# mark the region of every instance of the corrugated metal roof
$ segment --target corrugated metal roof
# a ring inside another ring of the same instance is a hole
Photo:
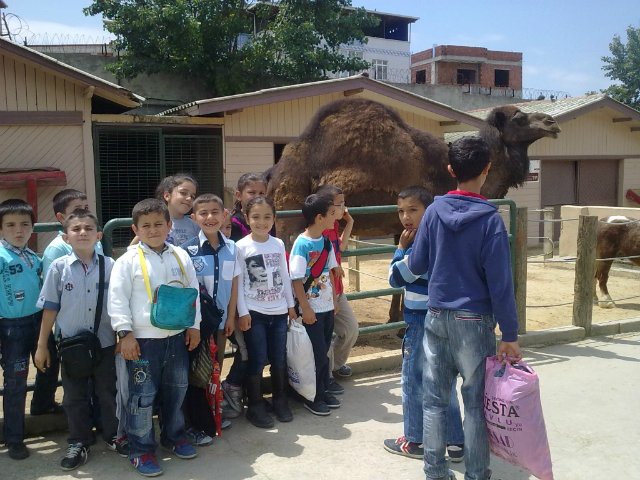
[[[372,79],[362,74],[343,78],[339,78],[272,88],[230,96],[212,98],[195,101],[161,112],[156,116],[179,115],[184,115],[186,110],[192,107],[202,105],[214,105],[218,103],[225,104],[218,111],[236,108],[239,100],[246,103],[247,99],[256,98],[296,90],[312,90],[316,87],[322,87],[328,85],[344,83],[344,89],[359,87],[366,88],[367,84],[406,96],[413,101],[418,102],[425,107],[432,106],[443,111],[443,115],[449,118],[462,117],[466,123],[475,126],[476,122],[469,118],[469,114],[445,104],[397,87],[384,82]],[[309,91],[310,96],[315,94]]]
[[[636,122],[640,122],[640,112],[617,101],[604,94],[595,94],[586,96],[566,98],[565,99],[534,101],[515,104],[511,104],[526,113],[543,113],[553,116],[560,123],[574,119],[578,116],[592,111],[601,107],[609,107],[621,115],[625,115],[631,118]],[[478,131],[470,131],[466,132],[454,132],[445,134],[445,141],[449,142],[453,142],[465,136],[473,136],[478,135]],[[487,118],[489,114],[494,107],[490,108],[471,111],[467,112],[469,114],[483,120]]]
[[[510,105],[516,106],[525,113],[532,113],[536,112],[543,113],[556,117],[566,114],[570,112],[601,101],[608,97],[604,94],[597,94],[594,95],[566,98],[567,99],[545,100],[519,103]],[[493,107],[492,108],[469,111],[467,113],[478,118],[486,119]]]

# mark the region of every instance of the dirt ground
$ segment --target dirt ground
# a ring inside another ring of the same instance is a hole
[[[571,325],[573,308],[572,304],[547,308],[537,307],[541,305],[554,305],[573,301],[574,277],[574,264],[548,261],[544,263],[529,263],[528,268],[527,295],[527,331],[533,331]],[[387,322],[391,297],[379,297],[351,302],[352,307],[361,326]],[[621,267],[612,268],[608,285],[609,291],[613,299],[640,295],[640,271]],[[361,291],[388,288],[387,275],[390,258],[376,258],[376,259],[360,261],[360,271],[369,275],[360,274]],[[640,298],[616,302],[616,309],[603,309],[594,305],[592,322],[597,323],[640,316]],[[362,353],[369,353],[387,348],[383,341],[380,345],[374,340],[375,336],[367,335],[358,340],[357,350]],[[348,292],[354,290],[349,287],[349,272],[345,261],[343,267],[347,273],[345,283]],[[394,338],[386,338],[385,341],[394,342]],[[538,261],[542,258],[538,257],[531,260]],[[396,337],[394,333],[385,337]]]

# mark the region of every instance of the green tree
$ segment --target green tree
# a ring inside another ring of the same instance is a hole
[[[620,84],[611,86],[601,92],[606,93],[616,100],[629,106],[636,109],[640,109],[640,28],[636,28],[629,26],[627,30],[627,41],[626,46],[622,41],[619,35],[615,35],[610,45],[611,56],[604,56],[601,60],[606,64],[601,68],[606,71],[605,75],[613,80],[617,80]]]
[[[366,41],[364,30],[377,25],[380,19],[366,13],[363,9],[351,9],[351,0],[280,0],[276,6],[241,0],[93,0],[92,5],[84,9],[85,15],[100,15],[109,20],[105,28],[116,36],[114,46],[120,53],[118,60],[107,68],[119,78],[132,78],[142,73],[151,75],[161,72],[173,72],[202,81],[210,88],[214,96],[242,93],[260,88],[324,79],[329,72],[360,70],[368,68],[368,63],[353,57],[346,57],[339,52],[340,45]],[[243,45],[239,45],[239,35],[253,33],[254,26],[260,27],[260,32]]]

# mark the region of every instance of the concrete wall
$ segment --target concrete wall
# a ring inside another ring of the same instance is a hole
[[[213,97],[213,93],[197,80],[172,74],[141,75],[131,80],[118,80],[104,68],[108,65],[115,62],[116,58],[111,56],[71,53],[46,53],[50,56],[60,61],[98,77],[122,86],[147,99],[145,105],[149,106],[156,105],[160,107],[155,109],[160,111],[189,102]],[[158,113],[149,110],[149,114]]]
[[[577,219],[581,215],[591,215],[596,216],[600,219],[612,215],[624,215],[636,219],[640,219],[640,208],[610,207],[591,206],[587,207],[581,206],[561,206],[561,219]],[[579,220],[567,220],[562,223],[559,245],[559,256],[576,256],[577,252],[577,236]]]
[[[411,61],[410,46],[410,42],[372,37],[367,37],[368,43],[364,44],[356,41],[353,45],[341,45],[340,52],[346,56],[355,53],[359,54],[363,60],[371,63],[375,60],[387,61],[387,76],[386,80],[391,82],[408,83],[411,81],[411,72],[410,67]],[[328,78],[339,78],[348,76],[352,73],[359,73],[357,72],[338,72],[328,74]],[[373,68],[367,70],[371,78],[376,78],[376,74]]]
[[[515,103],[523,103],[522,98],[493,95],[487,95],[463,93],[467,88],[462,86],[419,84],[406,84],[392,83],[393,86],[403,89],[424,97],[443,103],[459,110],[466,111],[488,108]]]

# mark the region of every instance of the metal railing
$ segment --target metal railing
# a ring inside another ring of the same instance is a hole
[[[512,273],[515,265],[515,250],[516,206],[515,202],[509,199],[498,199],[489,201],[497,206],[509,206],[509,231],[508,236],[510,247]],[[102,243],[105,254],[112,255],[112,233],[117,228],[130,228],[132,222],[131,218],[110,219],[104,226]],[[398,247],[394,245],[382,246],[346,250],[341,254],[344,258],[359,256],[393,253]],[[398,294],[402,293],[402,288],[387,288],[374,290],[350,293],[346,294],[347,300],[357,300]],[[350,207],[349,211],[351,215],[397,213],[397,205]],[[369,327],[363,327],[359,329],[359,334],[364,334],[394,329],[405,325],[403,321]],[[62,228],[57,222],[47,224],[36,224],[34,232],[38,233],[56,231]],[[277,211],[277,218],[298,218],[302,216],[301,210]]]
[[[509,232],[508,236],[510,246],[512,273],[515,263],[515,251],[516,205],[514,201],[507,199],[500,199],[496,200],[490,200],[495,206],[505,205],[509,206]],[[110,256],[112,252],[112,244],[111,239],[114,228],[129,228],[132,224],[132,218],[121,218],[108,221],[104,226],[102,243],[105,254]],[[346,294],[347,300],[356,300],[401,294],[404,290],[400,288],[387,288],[374,290],[350,293]],[[397,249],[396,245],[381,246],[342,251],[342,257],[346,257],[393,253]],[[385,206],[349,207],[349,213],[353,215],[391,213],[397,213],[397,205],[388,205]],[[405,321],[401,321],[363,327],[359,328],[359,335],[363,335],[398,329],[406,326]],[[59,223],[37,223],[34,227],[34,233],[43,233],[61,231],[63,226]],[[277,211],[278,218],[294,218],[303,216],[299,209],[290,211]],[[33,391],[35,383],[31,382],[27,385],[27,391]],[[231,355],[231,351],[226,351],[225,356]],[[4,389],[0,387],[0,396]]]

